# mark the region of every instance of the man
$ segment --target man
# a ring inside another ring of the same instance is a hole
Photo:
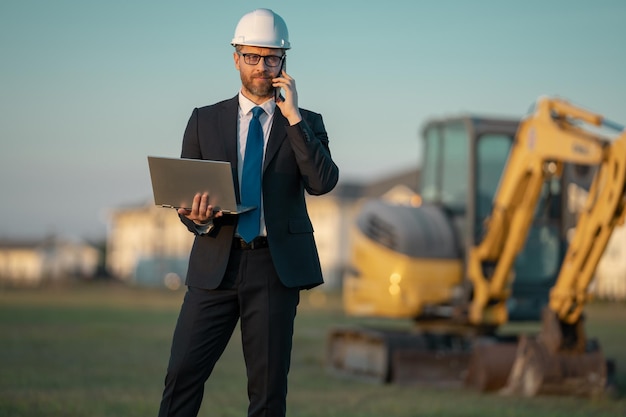
[[[202,401],[204,386],[240,318],[243,350],[248,378],[249,416],[281,417],[286,414],[287,375],[289,371],[294,319],[301,289],[308,289],[323,283],[312,226],[306,210],[304,194],[321,195],[332,190],[338,181],[338,168],[331,159],[326,132],[321,115],[299,108],[295,81],[284,69],[286,53],[290,46],[286,24],[280,16],[267,9],[259,9],[243,16],[237,25],[232,43],[235,68],[239,71],[242,84],[238,96],[209,106],[194,109],[184,134],[181,157],[230,161],[238,197],[244,203],[251,203],[256,209],[236,216],[213,211],[206,194],[195,195],[191,210],[179,209],[181,220],[195,236],[186,279],[187,290],[174,334],[159,416],[196,416]],[[282,89],[283,95],[275,95],[275,89]],[[255,157],[258,165],[250,169]]]

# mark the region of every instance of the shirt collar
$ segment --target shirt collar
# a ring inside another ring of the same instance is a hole
[[[250,100],[242,94],[240,89],[238,97],[239,103],[239,107],[241,111],[244,115],[249,113],[253,107],[259,106],[263,108],[266,113],[270,116],[273,116],[275,110],[276,104],[274,100],[270,99],[259,105],[256,104]]]

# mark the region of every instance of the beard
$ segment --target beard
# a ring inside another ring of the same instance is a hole
[[[240,73],[240,77],[242,82],[242,87],[254,96],[261,98],[267,98],[272,96],[274,88],[272,85],[272,80],[271,75],[267,73],[263,73],[249,74]]]

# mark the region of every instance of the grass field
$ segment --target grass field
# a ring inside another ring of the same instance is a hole
[[[130,288],[119,285],[93,283],[60,288],[45,288],[37,290],[0,290],[0,417],[45,417],[156,416],[161,393],[172,333],[183,293]],[[446,390],[426,387],[381,385],[335,378],[324,370],[325,340],[329,327],[355,322],[342,314],[338,297],[326,296],[319,292],[307,292],[303,294],[297,322],[287,413],[292,417],[324,417],[511,416],[527,417],[626,416],[626,304],[593,303],[588,309],[587,331],[590,337],[598,337],[607,355],[617,361],[619,392],[618,398],[567,398],[563,397],[513,398],[458,389]],[[237,332],[208,383],[200,416],[241,417],[246,415],[245,371]]]

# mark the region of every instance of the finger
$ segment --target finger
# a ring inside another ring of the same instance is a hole
[[[209,202],[208,192],[205,192],[201,195],[200,200],[199,209],[201,212],[205,212],[207,211],[209,206],[208,202]]]
[[[199,208],[201,199],[201,195],[200,193],[196,193],[193,200],[192,205],[191,212],[195,215],[197,216],[199,213]]]
[[[278,79],[274,79],[272,83],[272,86],[275,88],[282,88],[287,84]]]
[[[208,204],[208,193],[204,192],[202,195],[199,195],[198,200],[198,209],[195,215],[199,221],[204,222],[210,217],[210,207]]]
[[[212,205],[208,205],[206,210],[206,214],[207,218],[210,218],[214,216],[213,210],[213,206]]]

